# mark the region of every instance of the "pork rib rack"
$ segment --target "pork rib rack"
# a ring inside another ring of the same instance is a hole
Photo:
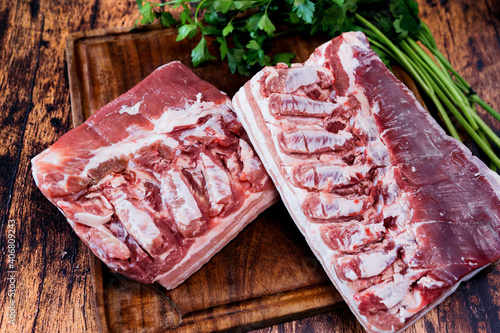
[[[233,106],[294,220],[334,284],[359,320],[369,332],[392,332],[404,329],[455,290],[458,284],[500,257],[500,177],[491,171],[462,144],[446,134],[416,100],[410,91],[391,74],[371,49],[365,35],[351,31],[319,47],[304,64],[283,65],[265,68],[250,80],[234,97]]]
[[[172,62],[159,68],[130,91],[103,107],[82,125],[65,134],[55,143],[32,160],[32,168],[35,181],[42,192],[65,216],[77,234],[101,260],[114,270],[136,280],[146,283],[157,281],[168,289],[174,288],[195,272],[261,212],[277,200],[278,195],[262,164],[245,138],[246,134],[231,109],[231,100],[212,85],[200,79],[180,62]]]

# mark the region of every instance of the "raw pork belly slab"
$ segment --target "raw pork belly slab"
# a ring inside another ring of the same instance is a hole
[[[404,329],[455,290],[459,283],[500,257],[500,179],[458,141],[448,136],[419,104],[409,90],[393,76],[370,48],[365,35],[351,31],[319,47],[304,64],[283,65],[265,68],[249,81],[234,97],[233,106],[296,223],[333,282],[361,323],[371,332],[390,332]]]
[[[60,209],[78,235],[102,261],[114,270],[136,280],[146,283],[157,281],[168,289],[175,288],[203,265],[261,212],[277,200],[278,195],[262,164],[247,141],[244,131],[232,110],[230,99],[212,85],[200,79],[180,62],[172,62],[159,68],[130,91],[103,107],[83,124],[64,135],[55,143],[32,160],[33,175],[38,186],[45,196]]]

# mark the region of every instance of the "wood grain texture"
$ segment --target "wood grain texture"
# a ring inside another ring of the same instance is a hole
[[[69,33],[100,28],[132,26],[136,17],[135,1],[116,0],[68,1],[57,0],[45,1],[0,1],[0,108],[0,249],[0,332],[97,332],[97,325],[86,249],[74,234],[60,214],[37,190],[31,178],[29,160],[51,144],[71,127],[68,79],[66,75],[64,54],[65,40]],[[481,93],[482,97],[496,108],[500,108],[500,63],[496,60],[500,55],[500,2],[493,0],[458,0],[454,1],[420,0],[421,16],[431,28],[440,48],[464,77]],[[500,271],[497,266],[490,272],[476,277],[465,283],[441,305],[418,321],[408,332],[500,332]],[[259,332],[362,332],[361,328],[348,309],[329,313],[265,328]],[[15,218],[17,230],[16,295],[17,325],[11,326],[7,321],[6,300],[6,222]],[[479,111],[485,120],[493,121],[485,112]]]

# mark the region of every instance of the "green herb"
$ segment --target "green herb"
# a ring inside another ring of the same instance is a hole
[[[285,34],[295,33],[316,34],[321,33],[334,37],[346,31],[361,30],[367,35],[373,49],[389,67],[395,62],[403,67],[433,103],[450,135],[461,140],[450,117],[454,117],[489,158],[493,170],[500,166],[500,160],[491,147],[490,142],[500,147],[500,139],[477,114],[476,105],[480,106],[500,122],[500,114],[482,100],[465,80],[457,72],[439,50],[429,29],[418,17],[419,11],[417,2],[413,0],[234,0],[174,1],[159,3],[137,0],[139,15],[136,24],[148,24],[158,20],[165,26],[175,26],[178,30],[177,42],[186,38],[201,38],[191,54],[194,67],[215,59],[227,60],[231,72],[246,75],[263,66],[284,62],[289,64],[295,55],[291,53],[280,53],[271,58],[267,51],[273,39]],[[219,54],[215,55],[209,53],[207,37],[219,50]],[[178,21],[169,13],[168,9],[182,8]]]

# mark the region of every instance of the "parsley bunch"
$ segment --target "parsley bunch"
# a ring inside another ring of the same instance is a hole
[[[491,168],[500,167],[500,160],[491,147],[491,142],[500,148],[500,139],[477,114],[476,105],[481,106],[500,122],[500,114],[482,100],[451,65],[439,50],[429,29],[418,17],[419,11],[417,2],[413,0],[216,0],[189,1],[175,0],[162,3],[136,0],[140,13],[136,24],[148,24],[158,20],[166,27],[178,28],[177,42],[186,38],[201,38],[191,54],[194,67],[215,59],[227,60],[231,72],[249,75],[255,69],[281,62],[290,64],[295,55],[291,53],[279,53],[272,58],[267,52],[273,40],[284,34],[294,33],[311,34],[324,34],[332,38],[344,32],[356,30],[362,31],[367,35],[373,49],[389,68],[394,61],[402,66],[434,104],[449,134],[461,141],[461,139],[449,116],[455,118],[491,161]],[[219,54],[209,53],[207,38],[219,48]],[[169,9],[180,11],[179,19],[175,19]]]
[[[312,15],[306,4],[300,4],[294,5],[292,1],[260,0],[256,1],[238,0],[171,1],[164,3],[159,3],[137,0],[141,16],[136,23],[147,24],[159,19],[165,27],[176,26],[178,29],[177,42],[187,38],[195,38],[201,34],[200,41],[191,53],[193,65],[198,66],[208,61],[218,59],[227,60],[232,73],[237,72],[244,75],[250,75],[252,67],[261,67],[281,62],[290,63],[295,54],[290,53],[282,53],[275,55],[273,59],[265,53],[273,38],[284,32],[283,27],[291,24],[289,17],[282,15],[282,10],[295,12],[294,18],[310,20]],[[220,53],[216,55],[209,54],[207,36],[219,47]],[[175,20],[170,12],[163,10],[165,7],[182,10],[179,20]],[[276,30],[278,25],[280,31]],[[309,0],[304,0],[311,4]]]

